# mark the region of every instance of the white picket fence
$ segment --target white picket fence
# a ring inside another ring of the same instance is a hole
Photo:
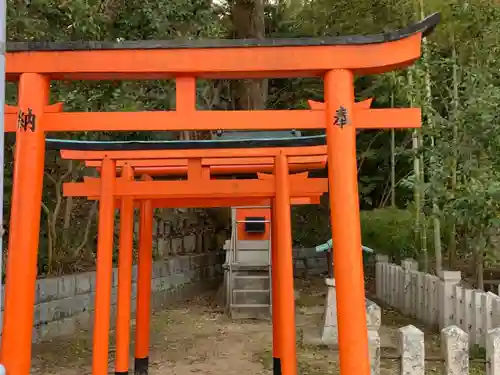
[[[416,261],[410,259],[402,261],[401,265],[389,263],[387,256],[378,255],[376,266],[376,295],[379,300],[406,315],[421,321],[431,326],[436,326],[441,329],[451,326],[459,327],[468,337],[469,345],[478,345],[486,349],[490,330],[500,328],[500,296],[490,292],[469,289],[462,286],[460,272],[454,271],[443,271],[439,277],[418,271],[418,265]]]

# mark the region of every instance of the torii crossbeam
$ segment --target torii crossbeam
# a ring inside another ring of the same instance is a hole
[[[365,311],[364,288],[360,236],[355,134],[358,129],[420,126],[420,111],[416,109],[376,109],[362,108],[354,103],[354,75],[382,73],[409,66],[420,57],[422,37],[430,33],[439,21],[439,15],[435,14],[408,28],[380,35],[272,40],[248,40],[128,42],[11,43],[7,45],[6,78],[19,83],[19,99],[17,108],[7,108],[5,119],[7,131],[16,131],[15,169],[9,237],[9,249],[16,249],[8,253],[1,359],[9,375],[29,375],[31,359],[31,339],[40,217],[39,207],[41,203],[46,132],[68,131],[213,130],[326,129],[326,146],[316,145],[320,150],[310,155],[327,155],[333,242],[335,249],[335,275],[336,281],[341,375],[366,375],[370,373]],[[254,111],[201,111],[196,109],[196,79],[236,79],[323,76],[325,102],[322,108],[306,110]],[[176,111],[83,113],[79,112],[61,112],[62,106],[49,104],[50,80],[102,80],[107,79],[176,79]],[[287,185],[288,168],[287,157],[307,155],[298,153],[276,152],[281,146],[272,145],[264,155],[250,149],[243,157],[271,157],[275,159],[276,189],[275,213],[280,222],[280,232],[284,233],[280,249],[291,249],[290,195],[295,187]],[[294,343],[273,350],[273,356],[281,361],[282,375],[296,375],[295,329],[274,332],[279,342]],[[100,185],[100,224],[112,221],[113,198],[102,200],[102,191],[112,198],[115,191],[113,184]],[[93,375],[107,374],[107,340],[94,346]],[[179,149],[161,150],[162,146],[155,150],[147,150],[139,159],[179,158]],[[103,158],[101,179],[105,180],[116,174],[115,159]],[[129,182],[119,182],[116,187],[127,196],[145,191]],[[107,249],[113,241],[112,237],[99,238],[99,249]],[[289,273],[281,275],[283,288],[294,287]],[[188,157],[203,157],[204,150],[188,150],[183,146]],[[231,156],[231,147],[223,146],[216,157]],[[108,332],[109,323],[94,326],[94,332]],[[281,303],[293,312],[294,304],[285,298]],[[120,159],[130,159],[130,151],[121,151]],[[148,181],[143,181],[145,190],[153,189]],[[106,260],[97,267],[110,267],[110,263]],[[273,192],[271,185],[265,185],[269,195]],[[294,327],[293,317],[285,324]],[[79,160],[93,160],[82,154]],[[99,250],[98,261],[104,256]],[[131,150],[131,144],[122,146]],[[256,181],[263,186],[268,182]]]

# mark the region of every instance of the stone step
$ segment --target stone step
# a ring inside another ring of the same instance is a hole
[[[266,275],[235,275],[234,278],[233,286],[235,290],[269,290],[269,277]]]
[[[263,270],[233,270],[233,274],[235,277],[238,276],[258,276],[269,277],[269,268],[267,268]]]
[[[233,319],[263,319],[267,320],[271,318],[270,305],[266,304],[251,304],[253,305],[247,304],[243,305],[233,304],[230,310],[232,320]]]
[[[233,303],[237,305],[254,305],[256,304],[261,305],[265,304],[266,306],[270,304],[270,289],[264,290],[247,290],[233,289]]]
[[[270,267],[268,264],[264,264],[246,263],[248,264],[242,263],[234,263],[230,266],[234,272],[247,271],[268,271]],[[223,268],[229,270],[229,265],[224,263]]]

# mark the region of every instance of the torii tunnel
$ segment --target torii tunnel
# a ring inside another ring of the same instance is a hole
[[[356,155],[356,132],[361,129],[421,127],[420,109],[370,109],[370,101],[355,103],[354,76],[382,73],[410,66],[420,57],[422,39],[439,23],[439,15],[435,14],[414,25],[398,31],[368,36],[255,40],[89,42],[48,43],[42,42],[8,43],[6,58],[6,79],[19,82],[18,107],[6,107],[5,131],[16,132],[15,164],[8,253],[1,359],[8,375],[29,375],[31,363],[31,342],[40,222],[40,209],[42,193],[45,151],[47,146],[61,150],[63,158],[85,161],[89,167],[100,169],[100,177],[66,185],[64,194],[99,199],[97,267],[97,291],[95,305],[92,375],[108,374],[110,291],[114,210],[118,202],[122,217],[130,218],[135,202],[141,207],[141,233],[148,233],[154,207],[226,206],[256,202],[272,205],[271,225],[277,235],[272,241],[273,291],[273,355],[283,375],[297,375],[290,210],[290,204],[314,204],[325,191],[329,192],[337,299],[338,325],[341,375],[370,375],[360,232]],[[311,102],[309,110],[266,110],[238,111],[198,110],[196,106],[196,79],[286,78],[290,77],[322,77],[324,82],[324,103]],[[126,79],[174,79],[176,83],[176,109],[172,111],[116,112],[64,112],[62,103],[49,104],[51,80],[122,80]],[[231,141],[109,142],[82,142],[44,139],[47,132],[145,131],[194,131],[217,130],[326,130],[326,136]],[[128,374],[130,300],[126,302],[129,291],[125,285],[130,278],[131,220],[123,220],[120,237],[118,335],[116,373]],[[150,277],[151,247],[148,236],[141,236],[139,297],[144,304],[138,312],[135,353],[137,373],[146,373],[149,341],[149,289],[145,285]],[[307,172],[326,164],[328,179],[309,177]],[[257,178],[227,178],[242,173],[257,173]],[[182,176],[176,180],[160,180],[160,176]]]

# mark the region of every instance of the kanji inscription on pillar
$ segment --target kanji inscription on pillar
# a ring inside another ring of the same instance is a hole
[[[31,108],[29,108],[27,113],[26,113],[21,110],[19,111],[18,116],[18,127],[22,132],[31,131],[29,132],[34,132],[36,127],[36,115],[33,113]]]
[[[346,108],[342,106],[341,106],[336,110],[334,118],[334,125],[336,125],[342,128],[350,123],[350,118],[349,120],[348,112]]]

